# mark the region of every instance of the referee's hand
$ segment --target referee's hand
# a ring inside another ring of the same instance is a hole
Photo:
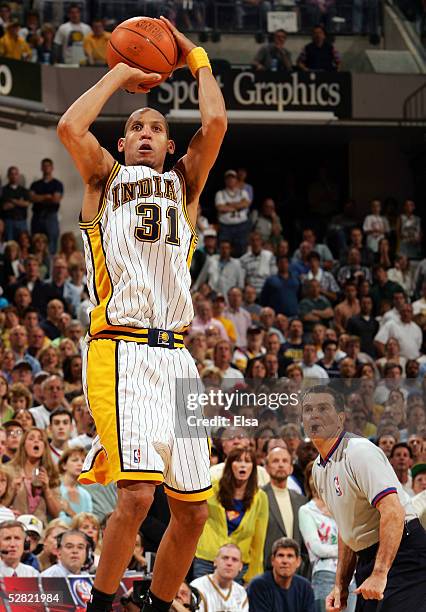
[[[387,579],[386,575],[377,573],[373,572],[354,592],[360,595],[365,599],[382,600],[384,596],[384,591],[386,587]]]
[[[340,612],[346,609],[347,605],[348,591],[347,589],[342,589],[335,585],[333,589],[327,597],[326,600],[326,612]]]

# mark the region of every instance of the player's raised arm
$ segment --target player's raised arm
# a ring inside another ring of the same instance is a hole
[[[103,182],[111,170],[114,160],[110,153],[101,146],[89,129],[91,125],[96,119],[107,101],[120,87],[132,93],[145,93],[144,83],[160,79],[159,75],[145,73],[120,62],[92,87],[76,100],[60,119],[57,130],[60,139],[70,154],[84,182],[91,187],[101,189]]]
[[[188,206],[198,204],[198,198],[207,180],[209,172],[217,157],[227,128],[227,120],[225,104],[220,88],[211,71],[207,56],[204,50],[199,48],[175,28],[170,21],[162,17],[163,22],[167,24],[175,37],[181,56],[178,67],[183,66],[187,63],[197,80],[198,84],[199,107],[202,125],[190,142],[187,153],[180,161],[183,166],[189,193]]]

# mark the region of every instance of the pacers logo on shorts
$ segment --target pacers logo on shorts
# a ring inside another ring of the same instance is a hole
[[[169,343],[169,333],[168,333],[165,331],[160,331],[158,335],[158,344],[161,345],[168,345]]]
[[[138,449],[134,449],[134,463],[140,464],[141,458],[140,448],[136,448]]]

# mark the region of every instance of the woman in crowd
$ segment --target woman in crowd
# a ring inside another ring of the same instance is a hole
[[[65,394],[78,392],[80,395],[82,392],[82,357],[78,354],[74,354],[65,358],[63,364],[64,386]]]
[[[258,392],[267,391],[267,388],[265,384],[266,374],[266,368],[261,358],[256,358],[249,361],[247,367],[245,374],[245,379],[248,386],[247,392]]]
[[[74,256],[81,258],[81,253],[78,248],[75,234],[72,232],[64,232],[60,238],[60,245],[58,255],[63,257],[68,261]]]
[[[378,251],[375,255],[375,264],[379,264],[383,266],[386,270],[390,269],[393,265],[393,259],[389,240],[386,238],[382,238],[379,242],[378,247]]]
[[[61,504],[59,496],[59,478],[57,470],[52,460],[46,435],[44,431],[36,427],[32,427],[23,434],[15,457],[8,463],[7,468],[10,472],[14,481],[14,495],[11,506],[20,514],[33,514],[46,524],[48,519],[57,517],[61,508]]]
[[[63,338],[59,343],[58,347],[60,356],[60,361],[62,368],[66,358],[68,358],[77,353],[77,349],[75,343],[69,338]]]
[[[78,476],[80,475],[86,453],[84,449],[79,447],[65,449],[60,458],[58,464],[58,468],[61,475],[60,493],[62,500],[62,510],[59,516],[65,523],[70,524],[75,515],[81,512],[92,512],[92,500],[90,495],[82,486],[78,484]]]
[[[60,364],[60,355],[59,350],[54,347],[50,345],[40,351],[38,358],[43,371],[47,372],[52,375],[62,375]]]
[[[50,521],[47,525],[43,533],[42,542],[41,541],[43,547],[41,552],[37,556],[40,567],[40,571],[43,571],[58,562],[58,553],[57,538],[69,528],[65,523],[58,518],[57,518]]]
[[[48,239],[46,235],[41,233],[37,233],[32,236],[32,253],[37,259],[39,266],[40,278],[44,280],[50,277],[51,259],[48,246]]]
[[[15,520],[15,515],[13,511],[9,507],[12,500],[14,491],[12,477],[9,471],[0,463],[0,522],[11,520]]]
[[[400,436],[400,441],[405,442],[407,439],[406,416],[406,406],[405,397],[401,390],[397,389],[392,389],[384,405],[384,411],[379,425],[386,423],[391,423],[398,428]]]
[[[12,382],[12,378],[11,373],[16,360],[13,351],[10,349],[6,349],[3,353],[1,368],[1,374],[4,378],[10,385]]]
[[[31,237],[28,231],[20,231],[18,238],[18,242],[20,250],[20,261],[24,271],[24,265],[27,258],[31,252]]]
[[[9,402],[9,388],[8,381],[6,375],[0,374],[0,425],[5,422],[11,419],[14,411],[12,407]]]
[[[405,357],[401,356],[400,351],[400,346],[399,342],[396,338],[392,337],[386,342],[385,349],[385,355],[377,360],[376,359],[376,364],[380,371],[383,376],[384,374],[384,369],[387,363],[390,362],[400,365],[404,373],[407,360]]]
[[[325,601],[334,586],[338,554],[338,533],[336,523],[325,504],[319,497],[314,485],[312,475],[312,467],[314,462],[310,462],[307,466],[305,472],[305,493],[310,501],[299,508],[299,528],[307,548],[312,566],[312,585],[314,592],[316,612],[325,612]],[[347,611],[351,612],[355,609],[356,597],[349,595]]]
[[[19,423],[24,431],[26,431],[32,427],[36,426],[35,420],[33,414],[26,408],[20,408],[14,413],[13,418],[15,420]]]
[[[71,260],[69,267],[70,283],[79,291],[81,300],[84,293],[87,279],[86,278],[86,271],[85,267],[83,263],[79,261],[75,261]]]
[[[5,243],[5,249],[4,253],[5,263],[5,270],[7,274],[8,284],[14,283],[19,277],[25,271],[21,260],[19,244],[15,241],[11,240]]]
[[[98,567],[102,544],[101,529],[99,519],[91,512],[87,512],[83,511],[75,515],[71,522],[70,528],[82,531],[84,533],[92,539],[94,543],[94,559],[93,568]]]
[[[376,442],[377,446],[382,449],[388,459],[390,458],[390,454],[394,445],[397,443],[396,437],[390,433],[383,433],[378,436]]]
[[[258,486],[255,453],[251,450],[240,448],[235,448],[228,454],[221,479],[213,483],[213,496],[208,499],[209,516],[199,541],[194,562],[194,578],[213,573],[214,569],[213,562],[216,556],[218,548],[227,542],[233,542],[240,547],[242,554],[243,569],[237,579],[239,581],[249,582],[253,577],[263,572],[263,551],[268,519],[268,503],[266,494]]]

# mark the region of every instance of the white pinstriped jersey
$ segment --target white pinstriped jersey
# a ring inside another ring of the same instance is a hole
[[[194,314],[190,292],[190,278],[189,267],[197,238],[186,211],[185,182],[182,174],[176,169],[160,174],[147,166],[121,166],[116,162],[107,182],[100,211],[92,222],[80,224],[83,237],[87,269],[87,278],[91,304],[89,335],[93,336],[105,330],[116,330],[120,328],[157,328],[180,332],[191,323]]]
[[[249,609],[248,597],[244,587],[233,581],[230,588],[225,592],[217,586],[213,579],[213,575],[206,575],[192,581],[190,584],[200,591],[201,597],[200,612],[247,612]]]

